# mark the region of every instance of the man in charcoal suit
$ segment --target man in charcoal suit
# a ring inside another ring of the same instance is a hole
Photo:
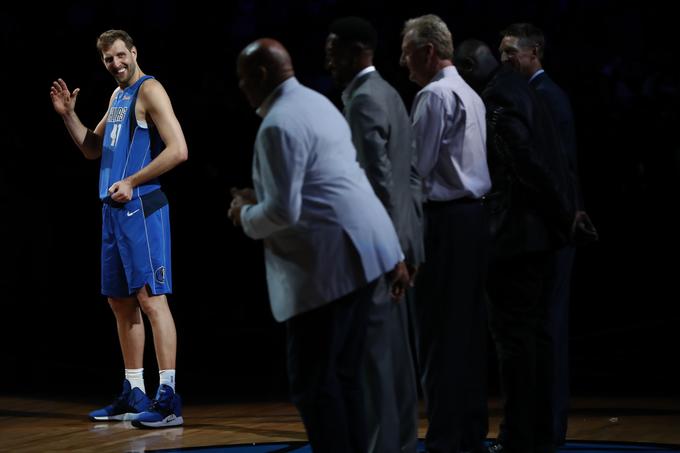
[[[376,194],[388,212],[397,232],[408,268],[413,277],[424,256],[422,225],[422,184],[412,164],[415,155],[414,138],[409,118],[400,96],[393,87],[382,78],[373,65],[373,58],[378,34],[367,20],[356,17],[346,17],[336,20],[330,27],[330,32],[326,42],[326,65],[338,85],[344,89],[342,96],[345,116],[352,132],[352,139],[357,151],[357,159],[364,170]],[[409,338],[409,300],[393,304],[386,290],[374,293],[369,319],[364,379],[366,397],[369,449],[370,453],[416,452],[418,404],[415,371]]]

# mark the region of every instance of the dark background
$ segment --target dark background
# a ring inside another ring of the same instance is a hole
[[[400,6],[388,1],[301,1],[165,2],[161,0],[103,6],[88,2],[35,5],[24,2],[0,6],[0,34],[2,40],[0,198],[0,394],[111,395],[119,388],[123,370],[112,313],[99,291],[100,202],[97,197],[98,161],[86,161],[72,142],[59,117],[53,112],[48,94],[51,82],[61,76],[71,88],[81,87],[76,110],[84,123],[92,129],[103,115],[115,82],[102,65],[94,46],[98,34],[113,27],[127,30],[137,42],[139,66],[159,79],[168,91],[188,142],[190,160],[162,178],[171,202],[174,288],[170,301],[178,331],[178,388],[187,399],[261,399],[286,397],[284,328],[273,320],[268,307],[261,245],[246,237],[226,219],[229,187],[249,185],[252,145],[259,121],[236,88],[235,57],[246,44],[262,36],[276,37],[290,50],[299,80],[338,101],[339,93],[323,68],[323,49],[329,23],[342,15],[361,15],[372,21],[381,36],[375,65],[402,94],[408,108],[417,88],[398,65],[401,27],[407,18],[436,12],[451,26],[455,44],[474,36],[497,48],[500,29],[515,21],[531,21],[545,30],[548,40],[546,70],[571,96],[576,118],[581,176],[587,208],[601,235],[601,242],[579,251],[574,275],[570,341],[574,395],[678,395],[678,274],[678,175],[680,167],[678,58],[673,33],[676,15],[652,2],[636,4],[600,1],[419,1]],[[150,393],[156,388],[157,370],[147,323],[146,379]],[[492,371],[491,390],[497,393],[497,382]]]

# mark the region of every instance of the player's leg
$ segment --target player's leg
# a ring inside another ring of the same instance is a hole
[[[171,293],[170,228],[168,220],[168,209],[166,205],[151,212],[142,205],[142,216],[136,219],[137,225],[142,221],[143,237],[142,246],[137,245],[133,250],[136,275],[143,276],[143,281],[135,280],[132,287],[137,290],[137,298],[141,309],[148,318],[151,326],[160,375],[158,391],[150,408],[136,419],[133,426],[148,428],[159,428],[182,425],[183,421],[181,413],[181,398],[175,392],[175,370],[177,337],[174,321],[165,295]]]
[[[145,333],[139,303],[135,297],[119,298],[109,297],[108,301],[116,319],[117,330],[125,367],[127,369],[136,369],[143,368],[143,356],[145,340]]]
[[[145,338],[144,327],[138,302],[135,297],[130,297],[127,282],[117,241],[116,209],[105,205],[103,211],[102,254],[102,293],[108,296],[108,301],[116,319],[118,335],[125,367],[125,378],[122,392],[110,405],[89,414],[90,419],[96,421],[132,420],[141,412],[145,411],[149,406],[151,402],[146,395],[143,378],[143,354]]]
[[[145,286],[138,293],[138,299],[142,309],[149,319],[152,328],[156,353],[159,366],[160,378],[159,387],[153,402],[148,410],[140,415],[132,424],[140,428],[162,428],[183,425],[181,397],[175,391],[176,329],[165,295],[151,296]]]
[[[149,320],[153,334],[154,344],[159,370],[175,370],[176,354],[176,347],[177,341],[175,325],[165,294],[157,295],[150,295],[146,287],[142,287],[139,291],[137,295],[140,307]]]

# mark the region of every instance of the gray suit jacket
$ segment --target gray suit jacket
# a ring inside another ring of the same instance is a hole
[[[264,240],[265,257],[270,303],[275,320],[281,321],[331,302],[359,288],[392,270],[402,255],[395,230],[386,211],[373,192],[365,174],[357,164],[349,128],[342,116],[329,100],[318,93],[303,86],[294,77],[285,81],[270,96],[260,108],[264,118],[257,135],[253,161],[253,181],[258,203],[243,208],[241,216],[244,232],[251,238]]]
[[[409,117],[400,96],[395,89],[382,78],[376,70],[354,80],[347,89],[348,96],[344,97],[345,107],[344,112],[352,133],[352,139],[357,151],[357,159],[365,171],[376,194],[387,210],[394,225],[408,264],[418,265],[424,261],[424,254],[422,220],[422,181],[413,164],[415,159],[415,141]]]

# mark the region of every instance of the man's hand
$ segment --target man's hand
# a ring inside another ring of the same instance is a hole
[[[409,273],[406,264],[401,260],[388,275],[391,283],[391,295],[393,300],[397,301],[401,299],[410,283]]]
[[[417,265],[407,264],[407,268],[410,278],[409,285],[414,288],[415,284],[416,276],[418,272],[419,268]]]
[[[130,201],[132,197],[132,192],[133,188],[130,182],[125,179],[113,184],[108,190],[108,192],[112,200],[117,202],[124,203]]]
[[[584,245],[599,240],[599,235],[594,225],[585,211],[577,211],[572,226],[571,237],[573,245]]]
[[[72,92],[69,91],[66,84],[61,78],[56,81],[54,81],[50,90],[50,95],[55,111],[62,116],[67,116],[74,112],[77,96],[80,90],[78,87]]]
[[[257,199],[254,190],[251,188],[238,189],[234,187],[230,189],[231,197],[241,197],[244,201],[245,204],[257,204]]]
[[[230,192],[233,197],[228,212],[228,216],[234,225],[235,226],[241,226],[241,209],[246,205],[256,204],[257,200],[254,192],[252,188],[236,189],[238,188],[231,188]]]

